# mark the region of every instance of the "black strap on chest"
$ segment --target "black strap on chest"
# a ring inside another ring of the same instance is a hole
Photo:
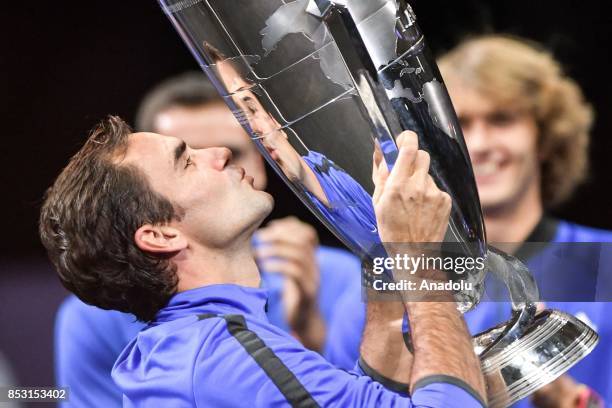
[[[319,407],[317,403],[296,377],[282,361],[263,341],[256,333],[248,329],[244,316],[240,315],[226,315],[202,314],[197,316],[199,320],[215,317],[223,318],[226,322],[227,328],[229,332],[241,345],[245,350],[256,362],[280,391],[292,407],[306,408]]]

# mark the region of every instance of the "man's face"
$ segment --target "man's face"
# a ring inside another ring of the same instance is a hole
[[[302,176],[301,158],[299,154],[291,145],[285,132],[271,114],[264,107],[256,94],[252,90],[252,84],[248,83],[229,62],[219,62],[217,66],[218,73],[227,90],[232,96],[233,101],[243,113],[252,131],[260,137],[262,144],[287,177],[294,182],[301,180]]]
[[[517,205],[530,189],[540,189],[539,163],[537,149],[538,130],[536,122],[531,115],[514,109],[508,106],[500,106],[473,89],[458,84],[449,87],[451,97],[459,118],[473,166],[483,211]]]
[[[214,102],[194,107],[187,107],[177,106],[164,110],[156,116],[154,125],[155,131],[165,135],[170,135],[181,139],[194,149],[202,149],[212,147],[228,147],[232,153],[232,161],[234,165],[244,168],[250,176],[254,177],[254,185],[256,189],[264,190],[267,181],[264,163],[254,144],[223,102]]]
[[[197,243],[210,247],[222,247],[229,244],[239,235],[253,231],[270,212],[273,205],[272,196],[253,187],[253,178],[247,174],[243,168],[232,164],[230,150],[223,147],[200,149],[194,149],[178,138],[150,133],[138,133],[130,135],[127,153],[121,164],[133,164],[144,172],[153,190],[161,194],[184,211],[184,217],[175,225],[187,238],[190,242]]]

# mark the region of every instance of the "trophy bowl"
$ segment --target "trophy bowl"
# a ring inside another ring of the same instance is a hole
[[[593,350],[598,342],[598,336],[589,326],[571,315],[556,310],[545,310],[536,316],[525,329],[521,338],[499,348],[499,341],[503,338],[502,334],[512,322],[502,324],[477,335],[473,339],[474,348],[481,361],[483,374],[487,385],[487,399],[490,407],[505,407],[529,395],[541,387],[556,379]]]
[[[395,137],[406,129],[418,134],[419,147],[431,155],[430,173],[436,184],[452,198],[452,209],[445,241],[465,256],[480,257],[486,260],[484,267],[470,269],[459,278],[469,284],[454,292],[458,310],[465,312],[476,306],[483,295],[485,277],[488,272],[502,281],[508,289],[514,312],[510,320],[476,337],[473,342],[482,362],[492,406],[505,406],[528,394],[562,374],[592,350],[597,341],[597,334],[587,326],[568,315],[555,311],[547,311],[536,316],[535,302],[539,300],[538,289],[530,272],[520,261],[487,245],[484,224],[472,168],[461,130],[444,83],[409,4],[401,0],[159,0],[164,11],[204,71],[272,168],[320,221],[366,263],[381,254],[382,249],[371,199],[373,154],[378,149],[389,168],[393,168],[398,152]]]

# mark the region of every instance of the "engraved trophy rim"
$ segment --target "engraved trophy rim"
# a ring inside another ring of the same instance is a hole
[[[599,341],[599,336],[591,327],[572,315],[557,310],[547,309],[536,315],[534,320],[525,328],[522,336],[500,350],[495,350],[494,347],[501,338],[499,332],[504,330],[509,322],[503,323],[473,336],[473,342],[475,351],[481,361],[482,371],[487,384],[488,402],[491,407],[506,407],[531,394],[541,387],[555,380],[566,372],[596,347]],[[515,379],[518,372],[521,376]]]

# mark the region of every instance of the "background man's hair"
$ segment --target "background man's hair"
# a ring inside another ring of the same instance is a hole
[[[560,65],[549,52],[540,45],[523,39],[504,35],[486,35],[466,40],[439,59],[440,68],[449,88],[455,82],[474,89],[500,106],[506,106],[525,111],[534,116],[539,129],[538,154],[540,160],[542,200],[545,207],[550,208],[564,201],[586,177],[588,165],[588,154],[589,134],[593,120],[593,112],[575,81],[564,74]]]
[[[141,103],[136,116],[136,127],[138,131],[155,132],[155,118],[162,112],[174,107],[197,107],[207,104],[222,101],[217,91],[207,78],[203,72],[197,71],[187,72],[163,81],[146,94]]]
[[[153,319],[158,310],[165,306],[176,290],[177,282],[175,265],[169,260],[146,253],[137,247],[134,240],[135,231],[144,224],[164,224],[180,217],[172,203],[152,190],[145,175],[135,166],[119,163],[127,152],[130,127],[118,117],[110,116],[95,127],[85,144],[73,157],[46,194],[40,217],[39,230],[42,242],[64,286],[85,302],[106,309],[112,309],[134,314],[140,320],[147,321]]]

